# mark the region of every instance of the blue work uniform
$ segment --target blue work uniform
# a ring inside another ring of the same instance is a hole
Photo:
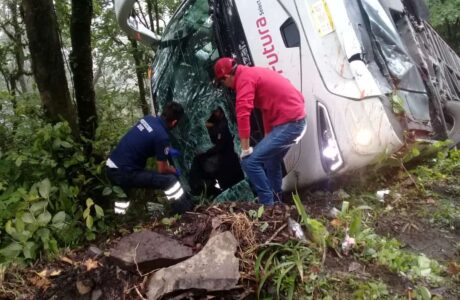
[[[177,180],[173,174],[163,174],[145,169],[148,157],[155,157],[159,161],[166,161],[168,158],[168,154],[170,143],[166,122],[161,117],[145,116],[125,134],[111,154],[107,162],[107,174],[110,180],[115,184],[125,189],[143,187],[151,187],[155,188],[166,189],[174,184]]]
[[[160,117],[145,116],[125,134],[111,154],[106,164],[106,170],[107,176],[111,182],[123,188],[124,190],[132,188],[153,188],[163,190],[167,198],[174,213],[183,213],[193,207],[176,176],[172,174],[161,174],[157,172],[145,169],[148,157],[156,157],[157,161],[166,161],[168,158],[170,141],[165,120]],[[130,205],[130,201],[118,201],[115,201],[115,213],[120,214],[125,214]]]

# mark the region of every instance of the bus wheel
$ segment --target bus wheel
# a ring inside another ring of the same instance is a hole
[[[445,117],[447,128],[448,134],[448,138],[453,141],[456,146],[460,149],[460,102],[456,101],[448,101],[445,105]]]

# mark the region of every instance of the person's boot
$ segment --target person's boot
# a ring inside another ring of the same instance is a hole
[[[185,192],[183,196],[177,200],[171,201],[170,207],[173,214],[182,214],[193,209],[193,203],[190,196],[186,193]]]

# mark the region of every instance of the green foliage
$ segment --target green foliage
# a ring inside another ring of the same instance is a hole
[[[388,299],[390,295],[388,289],[387,285],[382,282],[376,281],[368,281],[362,282],[353,282],[349,285],[352,286],[354,290],[353,295],[353,299],[361,300],[374,299]]]
[[[399,241],[392,238],[388,238],[378,235],[374,231],[369,225],[369,220],[363,217],[373,215],[368,213],[364,214],[364,212],[373,212],[370,206],[361,206],[354,208],[349,208],[345,204],[334,223],[334,230],[328,240],[328,245],[339,252],[340,243],[347,232],[356,239],[356,244],[351,250],[351,254],[354,258],[362,261],[368,264],[375,264],[386,267],[390,271],[403,276],[414,282],[428,282],[432,284],[438,284],[444,281],[441,276],[446,269],[435,260],[427,258],[424,254],[420,254],[404,251]],[[353,299],[375,299],[388,298],[388,290],[386,286],[379,282],[367,282],[358,284],[352,280],[346,285],[353,286]],[[413,293],[420,295],[418,290]]]
[[[326,227],[319,221],[308,217],[308,216],[297,192],[293,196],[293,200],[295,204],[297,210],[302,220],[301,219],[302,224],[306,227],[309,238],[317,245],[321,247],[325,248],[326,239],[329,234]]]
[[[175,224],[181,217],[181,216],[177,214],[175,215],[170,217],[166,217],[162,218],[160,222],[164,225],[168,227],[169,227]]]
[[[15,212],[15,217],[8,220],[4,226],[10,240],[9,244],[4,247],[0,250],[0,254],[8,258],[13,258],[22,254],[25,259],[32,259],[36,257],[37,250],[41,248],[49,253],[56,253],[58,249],[56,240],[53,233],[63,229],[66,225],[67,214],[63,211],[52,214],[49,209],[50,197],[52,190],[51,184],[48,177],[32,186],[24,202],[20,203]]]
[[[439,151],[434,159],[424,165],[420,165],[413,169],[411,173],[419,185],[423,186],[429,191],[428,195],[432,201],[432,205],[422,207],[418,214],[429,219],[431,223],[438,225],[450,230],[456,227],[455,221],[460,214],[460,205],[458,201],[454,201],[460,194],[460,182],[457,177],[460,173],[460,151],[455,149],[448,151]]]
[[[454,50],[459,54],[460,48],[460,41],[459,37],[460,33],[460,25],[458,21],[460,17],[460,0],[451,0],[447,1],[441,0],[429,0],[430,16],[430,22],[433,26]]]
[[[418,254],[402,251],[400,243],[394,239],[387,239],[374,233],[372,229],[367,228],[356,236],[358,247],[362,252],[356,251],[355,254],[363,260],[376,262],[387,267],[391,271],[406,275],[409,279],[424,278],[429,280],[432,282],[438,282],[442,279],[438,275],[443,271],[443,267],[436,261],[428,258],[422,254],[418,255]]]
[[[94,240],[96,237],[94,225],[94,222],[103,219],[104,215],[104,211],[103,210],[99,205],[95,204],[93,200],[89,197],[86,201],[86,208],[83,212],[83,218],[85,221],[87,231],[86,232],[86,238],[89,240]],[[95,213],[91,214],[92,210]]]
[[[257,211],[252,209],[247,212],[249,217],[254,220],[259,220],[263,215],[265,210],[263,205],[261,205],[258,209]]]
[[[269,278],[276,288],[278,299],[281,295],[289,299],[293,299],[296,287],[306,282],[308,270],[315,267],[318,268],[320,264],[320,256],[318,251],[301,242],[290,241],[285,244],[271,244],[258,255],[255,265],[255,273],[258,283],[258,296],[260,296],[263,287]]]
[[[391,100],[393,111],[396,115],[401,115],[405,113],[404,102],[404,101],[397,93],[393,93],[391,97]]]
[[[1,146],[0,157],[0,228],[5,228],[0,233],[0,262],[18,259],[35,259],[39,253],[52,254],[57,252],[59,246],[71,245],[79,242],[85,237],[82,233],[87,232],[86,238],[92,239],[98,227],[92,226],[95,221],[103,223],[103,212],[100,206],[93,203],[87,207],[92,213],[87,215],[81,200],[92,194],[100,194],[103,189],[108,186],[102,174],[104,164],[95,162],[94,157],[85,157],[81,144],[72,139],[69,126],[65,123],[49,124],[41,122],[38,113],[29,113],[27,118],[22,112],[32,111],[35,102],[27,103],[20,98],[14,113],[5,115],[5,134],[10,142]]]
[[[94,155],[105,157],[113,148],[119,140],[122,135],[141,117],[141,113],[137,106],[135,106],[132,100],[137,97],[135,93],[131,92],[127,92],[109,91],[100,89],[97,93],[98,102],[97,104],[99,120],[99,124],[96,133],[96,140],[92,143]]]
[[[430,210],[426,210],[423,214],[425,218],[426,217],[432,222],[440,226],[448,229],[457,227],[458,225],[455,224],[455,220],[460,216],[460,203],[457,204],[443,199],[439,201],[439,203],[434,211]]]
[[[428,164],[417,166],[411,173],[415,175],[419,183],[424,184],[428,184],[434,181],[444,180],[453,175],[460,170],[460,150],[453,149],[449,151],[439,151],[434,159]]]

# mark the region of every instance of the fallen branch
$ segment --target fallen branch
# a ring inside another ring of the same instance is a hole
[[[420,187],[419,186],[413,177],[402,162],[401,161],[401,166],[402,168],[408,176],[409,178],[415,186],[417,190],[420,190]]]
[[[285,227],[286,229],[287,224],[284,224],[281,226],[276,231],[264,244],[265,245],[269,244]]]
[[[137,294],[140,298],[140,299],[145,300],[147,300],[147,298],[144,298],[143,295],[142,295],[137,287],[138,286],[135,286],[135,290]]]

